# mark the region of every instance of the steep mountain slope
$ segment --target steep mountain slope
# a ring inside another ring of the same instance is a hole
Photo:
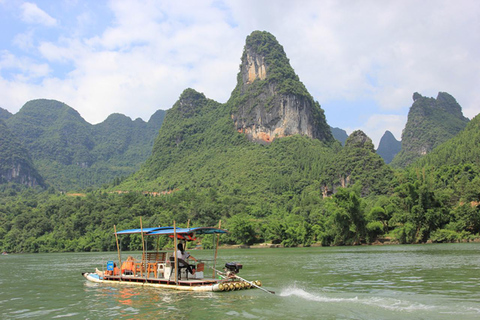
[[[141,170],[118,188],[160,191],[176,189],[221,188],[225,194],[243,195],[247,200],[252,194],[279,195],[289,190],[301,191],[301,186],[317,183],[324,168],[341,146],[334,141],[319,105],[315,103],[289,65],[282,48],[271,34],[263,32],[254,32],[247,39],[238,77],[238,82],[227,104],[220,104],[191,89],[186,89],[172,108],[168,111],[153,148],[152,155]],[[263,62],[256,68],[251,55]],[[302,102],[291,106],[291,101]],[[250,70],[250,79],[246,70]],[[288,113],[288,118],[281,118]]]
[[[33,187],[34,186],[44,186],[43,178],[38,173],[34,166],[28,151],[22,146],[20,142],[10,131],[2,120],[0,118],[0,183],[6,183],[13,182]]]
[[[239,73],[237,77],[237,85],[233,92],[229,103],[232,108],[232,118],[238,131],[245,133],[251,141],[268,143],[277,138],[299,134],[329,142],[334,140],[326,122],[324,112],[299,80],[293,69],[290,65],[282,46],[277,41],[274,36],[267,32],[256,31],[247,37]]]
[[[466,128],[459,133],[454,137],[436,148],[429,154],[415,162],[413,166],[418,167],[430,166],[433,167],[465,165],[473,164],[480,168],[480,115],[476,115],[467,125]]]
[[[298,109],[298,114],[303,114],[294,121],[293,117],[281,123],[290,122],[290,128],[299,128],[299,123],[306,124],[312,131],[292,133],[292,136],[272,135],[268,132],[278,124],[266,125],[267,120],[278,117],[278,105],[274,104],[270,109],[265,104],[266,96],[272,97],[271,101],[286,99],[278,90],[284,82],[301,84],[292,80],[292,73],[276,74],[273,84],[268,81],[269,63],[249,69],[252,63],[245,54],[238,77],[239,81],[229,101],[223,105],[208,98],[192,89],[185,90],[175,105],[168,112],[153,149],[152,155],[140,171],[117,188],[122,189],[160,191],[179,189],[188,190],[216,190],[219,195],[240,198],[244,201],[265,201],[273,203],[283,203],[286,197],[298,196],[304,192],[312,192],[319,198],[325,189],[332,190],[360,182],[363,194],[375,193],[383,194],[389,191],[388,181],[392,180],[393,172],[374,151],[372,141],[361,132],[355,132],[347,141],[347,145],[342,149],[340,144],[334,140],[317,104],[308,104],[307,92],[300,94],[297,100],[305,99],[303,107]],[[278,54],[278,47],[276,41],[274,45],[264,47],[262,54],[267,57],[271,56],[271,51]],[[252,70],[249,75],[262,76],[263,80],[257,78],[249,82],[244,70]],[[251,50],[251,35],[245,47],[245,51]],[[255,95],[250,92],[258,84],[259,94]],[[252,118],[246,119],[255,112],[259,118]],[[245,112],[249,106],[253,106],[252,113]],[[258,57],[254,61],[269,61]],[[287,96],[292,97],[293,93],[289,92]],[[267,94],[264,88],[270,88]],[[311,107],[311,111],[303,112]],[[238,124],[242,123],[240,131]]]
[[[253,39],[260,35],[261,50],[252,61],[255,51],[248,53],[240,68],[237,85],[229,101],[221,104],[192,89],[186,89],[168,112],[155,140],[151,155],[138,171],[123,180],[118,178],[107,189],[87,191],[87,197],[71,197],[65,194],[27,190],[23,193],[0,186],[0,244],[8,251],[21,252],[96,251],[117,250],[111,240],[113,222],[124,228],[136,228],[141,216],[145,225],[168,225],[174,220],[179,225],[216,225],[219,219],[230,232],[222,239],[229,244],[269,243],[290,246],[365,244],[389,239],[401,243],[471,241],[480,235],[480,147],[480,118],[474,118],[463,131],[405,169],[393,171],[375,151],[372,141],[361,131],[355,131],[345,140],[345,147],[322,133],[325,128],[320,107],[313,103],[291,69],[284,67],[287,60],[269,34],[253,32]],[[60,176],[57,180],[66,184],[95,183],[109,176],[115,177],[132,169],[131,162],[141,153],[142,129],[154,130],[162,118],[162,113],[156,113],[147,124],[115,113],[101,124],[92,126],[80,121],[87,128],[93,143],[87,154],[93,161],[86,166],[77,165],[75,158],[69,166],[50,161],[50,168]],[[415,106],[410,121],[423,131],[405,130],[425,142],[438,142],[436,136],[430,137],[437,122],[464,121],[454,99],[442,93],[437,99],[428,99],[415,94]],[[120,242],[123,250],[141,250],[141,242],[133,239]],[[48,142],[57,143],[59,133],[50,127],[64,127],[54,122],[46,128],[31,127],[38,131],[50,129],[52,136]],[[74,118],[74,114],[67,117],[68,109],[61,107],[59,112],[64,118]],[[165,193],[169,196],[146,196],[145,191]],[[147,250],[152,249],[158,244],[149,241]],[[272,54],[275,58],[275,63],[267,63]],[[8,133],[2,133],[9,142]]]
[[[11,130],[22,142],[29,151],[34,159],[50,161],[54,161],[64,165],[70,165],[74,164],[85,167],[91,165],[92,160],[90,155],[90,151],[93,147],[94,143],[90,135],[91,125],[86,122],[76,111],[63,103],[52,100],[41,99],[27,102],[20,110],[17,114],[8,119],[7,124]]]
[[[202,192],[212,192],[221,197],[232,197],[243,203],[249,203],[259,201],[272,204],[286,193],[300,194],[306,186],[317,184],[319,189],[319,180],[326,165],[339,149],[341,145],[327,146],[319,140],[297,135],[274,140],[271,144],[264,145],[250,142],[245,135],[236,131],[232,122],[228,106],[218,103],[191,89],[186,89],[173,108],[169,110],[154,146],[152,154],[140,171],[118,186],[119,190],[159,191],[174,190],[198,190]],[[217,219],[219,212],[213,213]]]
[[[343,147],[348,137],[348,135],[346,131],[340,128],[335,127],[330,127],[331,132],[334,138],[342,144]]]
[[[31,154],[36,166],[46,182],[62,190],[74,189],[89,186],[99,186],[110,181],[115,178],[128,175],[137,170],[150,154],[154,139],[163,121],[164,111],[157,111],[146,124],[141,118],[134,121],[127,117],[119,114],[112,115],[100,124],[92,125],[87,122],[72,108],[60,102],[53,100],[40,99],[27,102],[18,113],[10,117],[7,121],[7,125],[14,134],[23,144]]]
[[[140,119],[132,120],[127,116],[120,114],[112,114],[103,122],[93,126],[93,134],[95,141],[95,146],[92,152],[97,162],[102,161],[107,161],[116,165],[129,167],[133,164],[135,170],[139,168],[139,165],[145,161],[151,153],[154,141],[163,122],[164,117],[166,113],[164,110],[158,110],[150,119],[147,123]]]
[[[389,131],[387,130],[382,137],[380,141],[379,146],[376,152],[384,159],[385,163],[389,164],[393,159],[395,155],[399,153],[401,149],[401,142],[395,139],[394,135]]]
[[[402,134],[402,148],[390,164],[395,167],[404,167],[428,153],[436,147],[454,136],[463,129],[464,129],[469,120],[463,116],[461,107],[453,97],[447,93],[440,91],[436,99],[424,97],[417,93],[414,93],[413,98],[414,102],[409,112],[406,126]]]
[[[386,165],[380,156],[375,153],[374,146],[371,139],[362,131],[358,130],[352,133],[347,139],[344,147],[334,158],[327,170],[326,178],[331,180],[325,180],[325,194],[331,191],[335,192],[338,187],[347,187],[357,183],[361,184],[362,195],[367,195],[371,193],[378,194],[386,194],[391,191],[389,183],[391,182],[394,176],[392,169]]]

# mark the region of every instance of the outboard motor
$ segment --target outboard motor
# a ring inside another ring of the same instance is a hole
[[[230,262],[225,264],[225,271],[227,272],[227,276],[233,276],[238,273],[239,273],[239,270],[243,268],[242,264],[241,264],[234,262]]]

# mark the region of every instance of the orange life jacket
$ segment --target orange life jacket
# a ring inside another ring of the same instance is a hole
[[[134,261],[128,261],[128,260],[122,263],[122,267],[121,269],[123,274],[126,271],[133,271],[134,267]]]

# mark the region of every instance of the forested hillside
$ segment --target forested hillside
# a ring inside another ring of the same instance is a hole
[[[461,108],[448,94],[439,94],[437,100],[415,96],[417,112],[423,112],[422,117],[410,119],[411,130],[416,119],[430,149],[426,155],[403,169],[392,170],[375,151],[371,139],[361,131],[355,131],[346,139],[344,147],[323,130],[330,130],[322,116],[323,112],[296,76],[285,64],[288,60],[276,43],[261,43],[262,54],[273,58],[269,60],[250,52],[261,68],[252,69],[253,79],[241,70],[250,70],[251,60],[244,59],[237,78],[237,86],[227,104],[219,103],[192,89],[186,89],[168,112],[155,140],[152,153],[138,171],[124,180],[87,192],[61,195],[51,188],[47,191],[15,185],[2,185],[0,192],[0,250],[16,252],[81,251],[114,250],[113,225],[120,229],[138,227],[141,216],[144,226],[171,225],[174,220],[181,226],[217,225],[219,220],[231,232],[221,241],[231,244],[273,243],[286,246],[347,245],[379,243],[405,243],[470,241],[480,237],[480,179],[479,158],[480,120],[476,117],[463,130],[458,127],[467,122],[461,114]],[[113,153],[124,156],[129,154],[125,142],[128,136],[135,142],[135,124],[129,132],[120,130],[102,146],[96,142],[95,135],[104,136],[105,132],[115,132],[116,125],[129,126],[128,118],[112,114],[91,137],[94,144],[87,154],[92,157],[101,158]],[[269,118],[268,108],[281,108],[282,104],[275,105],[275,99],[304,102],[289,110],[290,115],[279,122]],[[435,121],[452,120],[460,134],[450,139],[434,126]],[[139,250],[142,246],[138,238],[127,238],[121,242],[122,249]],[[285,124],[299,115],[313,117],[301,121],[305,125]],[[261,41],[277,41],[265,33],[261,33]],[[436,134],[446,140],[443,144],[432,138]],[[62,117],[76,117],[65,109]],[[266,94],[264,85],[275,90]],[[260,117],[250,117],[254,109]],[[281,134],[271,136],[278,128]],[[275,48],[273,57],[268,48]],[[208,247],[211,240],[201,244]],[[77,131],[84,127],[79,122]],[[274,81],[267,78],[273,74]]]
[[[154,139],[162,123],[165,112],[160,110],[152,116],[150,121],[146,123],[140,119],[133,121],[128,117],[118,114],[112,115],[103,122],[93,126],[87,122],[72,108],[60,102],[53,100],[40,99],[27,102],[18,113],[11,116],[6,120],[7,126],[31,155],[35,166],[47,184],[61,190],[68,190],[89,187],[97,187],[114,179],[124,177],[136,171],[150,154]]]
[[[409,112],[407,122],[402,134],[401,144],[402,144],[401,150],[392,161],[391,165],[395,167],[405,167],[413,162],[417,159],[427,154],[436,147],[458,134],[465,127],[469,120],[463,116],[461,107],[453,97],[447,93],[443,92],[439,92],[436,99],[424,97],[418,93],[414,93],[413,98],[414,102]]]
[[[39,186],[43,187],[44,183],[42,178],[38,173],[34,167],[30,156],[27,150],[23,148],[20,142],[10,131],[2,120],[0,118],[0,184],[4,184],[10,182],[20,183],[32,187]]]
[[[12,116],[12,115],[9,111],[2,108],[0,108],[0,120],[6,120]]]

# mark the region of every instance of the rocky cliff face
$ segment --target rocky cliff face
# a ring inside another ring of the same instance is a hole
[[[414,93],[413,98],[414,102],[409,112],[407,122],[402,134],[402,144],[401,151],[396,155],[391,164],[396,167],[405,167],[420,157],[425,155],[430,152],[436,147],[453,137],[465,128],[469,120],[463,116],[461,107],[453,97],[447,93],[443,92],[439,92],[436,99],[421,96],[419,93]]]
[[[324,113],[319,104],[315,102],[298,78],[291,67],[282,47],[276,40],[274,36],[266,32],[255,31],[247,39],[237,80],[237,85],[229,102],[232,107],[232,117],[237,131],[246,134],[251,141],[266,143],[272,142],[274,139],[298,134],[325,141],[333,141],[333,137],[326,122]]]

